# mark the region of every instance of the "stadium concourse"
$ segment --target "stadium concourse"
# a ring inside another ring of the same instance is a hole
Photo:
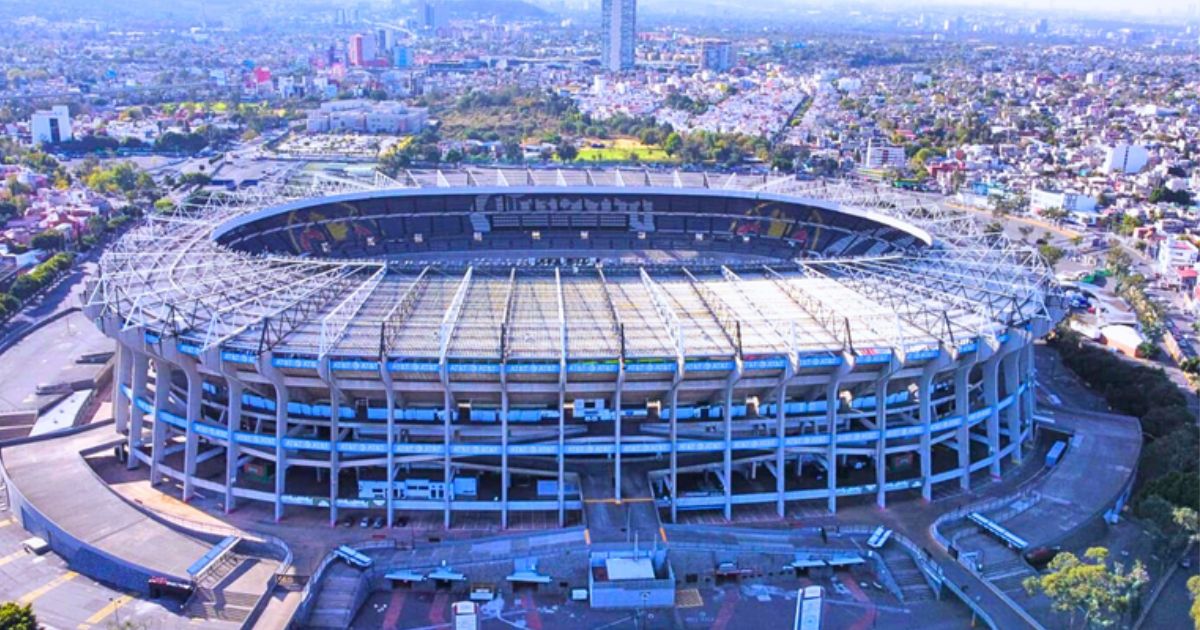
[[[561,525],[579,522],[585,503],[648,500],[672,523],[681,510],[711,510],[731,520],[742,505],[814,502],[835,513],[839,497],[868,494],[884,507],[890,494],[918,489],[927,500],[941,483],[968,487],[975,470],[999,475],[1008,461],[1018,462],[1033,431],[1033,343],[1062,318],[1062,300],[1036,252],[980,230],[973,219],[888,189],[770,177],[673,172],[491,170],[413,173],[368,181],[325,176],[210,197],[171,216],[154,216],[107,251],[86,296],[85,313],[118,342],[116,430],[127,438],[129,467],[150,466],[152,480],[178,479],[186,500],[199,490],[222,495],[226,511],[242,500],[270,504],[277,520],[293,509],[367,512],[392,523],[406,514],[435,513],[451,528],[456,514],[488,514],[505,528],[516,513],[548,513]]]

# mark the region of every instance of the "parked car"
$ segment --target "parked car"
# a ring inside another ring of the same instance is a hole
[[[1034,569],[1041,570],[1047,566],[1061,550],[1061,547],[1056,546],[1054,547],[1040,546],[1029,550],[1024,555],[1026,562],[1030,564]]]

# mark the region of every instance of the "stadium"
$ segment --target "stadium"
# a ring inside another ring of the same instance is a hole
[[[587,501],[650,501],[669,522],[698,509],[734,519],[745,509],[785,511],[800,504],[836,511],[840,500],[887,502],[899,495],[931,497],[937,486],[969,487],[973,473],[998,475],[1020,458],[1033,433],[1033,344],[1062,317],[1062,299],[1036,251],[981,230],[974,218],[890,189],[762,176],[644,171],[467,170],[406,173],[399,179],[326,176],[211,196],[204,204],[150,219],[124,236],[100,261],[100,276],[88,285],[84,310],[117,345],[115,429],[127,437],[128,467],[149,466],[152,482],[178,485],[185,500],[199,492],[223,497],[226,511],[245,501],[272,505],[276,521],[292,510],[326,510],[331,524],[350,511],[395,521],[425,515],[448,527],[468,512],[508,528],[530,513],[575,524]]]

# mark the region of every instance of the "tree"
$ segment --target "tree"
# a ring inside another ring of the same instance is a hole
[[[1178,427],[1194,420],[1194,415],[1191,409],[1183,405],[1167,405],[1151,408],[1141,419],[1141,427],[1143,432],[1153,438],[1162,438]]]
[[[1038,247],[1039,252],[1048,265],[1053,269],[1066,253],[1061,248],[1047,244],[1043,244]]]
[[[1067,214],[1066,210],[1059,208],[1049,208],[1041,211],[1040,213],[1042,217],[1054,221],[1062,220],[1066,218]]]
[[[512,141],[504,142],[503,148],[504,158],[508,161],[514,163],[520,163],[523,159],[523,151],[519,143]]]
[[[1165,536],[1169,536],[1175,528],[1174,517],[1175,507],[1168,501],[1157,495],[1150,495],[1140,502],[1137,508],[1138,516],[1152,523]]]
[[[1191,597],[1192,602],[1190,608],[1190,616],[1193,622],[1193,626],[1195,630],[1200,630],[1200,574],[1189,578],[1187,582],[1187,587]]]
[[[671,132],[666,138],[663,143],[663,150],[669,155],[673,157],[682,149],[683,145],[682,137],[677,132]]]
[[[1191,197],[1187,190],[1174,191],[1162,186],[1154,188],[1148,198],[1151,203],[1165,202],[1183,206],[1188,206],[1191,202]]]
[[[909,169],[916,177],[921,178],[928,176],[927,165],[930,159],[934,158],[936,155],[935,151],[928,147],[925,147],[918,150],[909,160]]]
[[[1131,606],[1140,589],[1148,580],[1148,574],[1139,560],[1128,572],[1121,563],[1108,563],[1109,551],[1102,547],[1093,547],[1086,550],[1082,560],[1072,553],[1062,551],[1051,561],[1045,574],[1028,577],[1022,584],[1030,594],[1043,593],[1052,600],[1054,610],[1069,613],[1072,627],[1077,613],[1082,612],[1084,626],[1095,625],[1103,627],[1115,624]]]
[[[51,229],[39,233],[32,237],[30,244],[34,249],[50,251],[57,251],[63,249],[65,242],[64,234],[60,231]]]
[[[1110,247],[1106,255],[1106,267],[1116,275],[1122,276],[1127,274],[1132,264],[1132,260],[1128,253],[1118,244],[1114,245],[1110,242]]]
[[[1125,214],[1122,219],[1117,231],[1124,236],[1132,235],[1137,228],[1141,227],[1142,223],[1138,217],[1131,214]]]
[[[170,198],[164,197],[154,201],[154,209],[161,214],[173,214],[176,208],[175,203]]]
[[[572,142],[565,141],[557,145],[556,152],[560,160],[564,162],[571,162],[575,160],[578,155],[578,150]]]
[[[1189,507],[1196,511],[1200,505],[1200,476],[1194,471],[1187,472],[1181,471],[1172,471],[1146,483],[1142,491],[1146,495],[1156,494],[1177,506]]]
[[[1200,542],[1200,516],[1195,509],[1187,507],[1179,507],[1174,509],[1173,514],[1173,519],[1174,523],[1187,532],[1194,542]]]
[[[35,615],[32,610],[31,604],[20,605],[13,602],[8,602],[0,605],[0,628],[7,630],[38,630],[39,626]]]

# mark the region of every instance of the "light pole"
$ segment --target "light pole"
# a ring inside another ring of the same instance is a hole
[[[114,611],[117,628],[121,628],[121,624],[119,614],[120,603],[118,598],[113,597],[109,597],[109,602],[114,605]]]

